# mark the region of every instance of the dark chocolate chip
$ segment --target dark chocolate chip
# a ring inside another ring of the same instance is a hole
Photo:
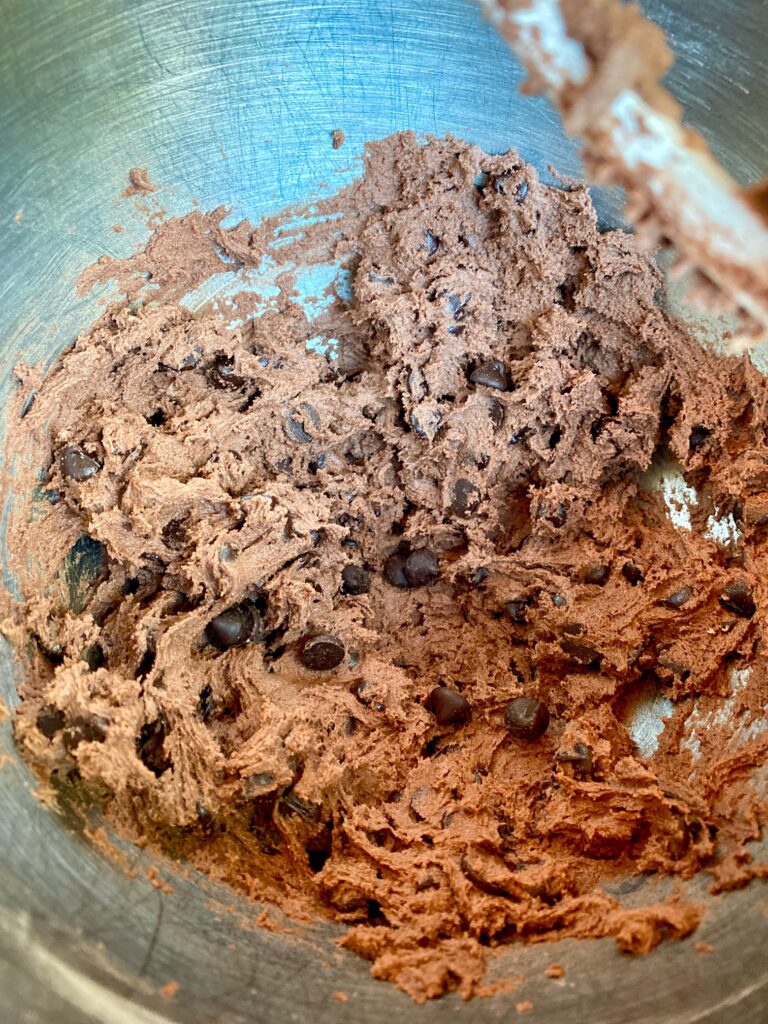
[[[350,565],[346,565],[342,571],[342,593],[351,596],[359,596],[368,593],[370,590],[371,582],[369,573],[360,566]]]
[[[68,445],[62,452],[60,458],[60,467],[62,475],[67,478],[79,483],[88,480],[101,470],[102,465],[99,460],[87,454],[81,447],[74,445]]]
[[[207,371],[207,378],[213,387],[222,390],[239,390],[247,384],[247,379],[235,372],[235,360],[230,356],[220,353],[214,359]]]
[[[33,389],[26,397],[23,401],[19,411],[19,418],[22,419],[27,415],[32,408],[35,402],[37,393]]]
[[[506,726],[513,735],[520,739],[533,740],[539,739],[547,730],[550,720],[550,713],[545,704],[537,699],[525,696],[519,696],[511,701],[507,706],[504,713]]]
[[[450,687],[440,686],[432,690],[427,699],[427,708],[432,712],[439,726],[449,726],[461,724],[467,721],[471,715],[471,707],[468,701],[459,693]]]
[[[635,586],[645,581],[645,578],[641,570],[631,562],[626,562],[622,567],[621,571],[623,576],[631,585]]]
[[[666,598],[661,601],[661,604],[672,609],[678,609],[682,607],[691,599],[693,592],[692,587],[686,586],[674,592]]]
[[[103,742],[106,738],[106,731],[109,724],[108,720],[97,715],[89,716],[76,716],[63,733],[63,743],[66,750],[71,753],[81,742]]]
[[[565,607],[567,604],[567,600],[564,595],[557,593],[552,593],[550,596],[554,607],[559,608]]]
[[[478,567],[472,577],[471,583],[475,586],[481,586],[487,579],[489,575],[488,569],[484,567]]]
[[[408,589],[410,585],[405,572],[406,557],[399,554],[395,554],[386,559],[384,566],[384,575],[387,581],[393,586],[403,589]]]
[[[525,199],[529,191],[529,187],[528,183],[525,179],[516,184],[508,180],[513,173],[512,171],[504,171],[495,177],[493,185],[495,191],[501,195],[512,195],[517,203],[522,203]]]
[[[586,631],[585,627],[580,623],[574,621],[563,626],[563,632],[570,636],[578,636],[583,635]]]
[[[500,361],[485,361],[477,366],[470,374],[469,380],[472,383],[492,388],[499,391],[505,391],[509,390],[508,381],[504,364]]]
[[[578,641],[564,640],[560,642],[562,650],[574,661],[578,664],[585,667],[594,667],[599,666],[603,656],[593,647]]]
[[[415,408],[411,414],[410,421],[415,433],[421,438],[429,440],[434,440],[442,425],[443,420],[442,413],[436,408],[428,403]]]
[[[88,666],[91,671],[95,671],[102,667],[105,663],[105,658],[103,649],[100,644],[95,643],[83,649],[82,659]]]
[[[150,555],[146,555],[147,563],[141,565],[135,575],[127,580],[123,588],[123,593],[127,596],[135,596],[138,601],[148,601],[157,594],[161,588],[166,565],[160,559]]]
[[[463,298],[455,293],[448,296],[447,302],[448,310],[455,321],[460,322],[466,318],[467,308],[471,298],[471,294]],[[459,333],[454,328],[450,333]]]
[[[300,412],[295,409],[291,409],[289,413],[283,420],[283,429],[286,435],[297,444],[302,444],[311,442],[313,438],[305,429],[305,422]]]
[[[52,705],[45,705],[39,712],[36,718],[36,727],[41,734],[48,739],[50,739],[65,727],[66,720],[64,712]]]
[[[746,618],[752,618],[757,610],[752,591],[748,584],[743,580],[737,580],[727,585],[719,598],[720,603],[739,617]]]
[[[440,574],[439,563],[436,555],[429,549],[423,548],[411,552],[405,560],[404,571],[408,584],[411,588],[416,588],[429,585],[435,582]]]
[[[148,424],[155,427],[159,427],[165,424],[166,420],[166,414],[162,409],[158,408],[150,415],[146,418]]]
[[[697,453],[703,448],[708,439],[712,435],[712,430],[702,425],[695,425],[692,429],[689,438],[689,451],[692,453]]]
[[[435,236],[431,231],[425,229],[424,236],[424,246],[429,256],[433,256],[437,251],[440,246],[440,239]]]
[[[221,613],[208,623],[205,630],[206,637],[212,645],[223,651],[230,648],[244,645],[251,639],[255,626],[262,624],[257,621],[257,614],[250,606],[243,604],[233,606]]]
[[[178,365],[178,370],[182,371],[192,369],[199,364],[202,354],[202,350],[196,345],[188,354],[184,355]]]
[[[506,612],[511,621],[518,625],[525,625],[527,622],[527,613],[530,602],[526,599],[515,599],[506,603]]]
[[[203,722],[207,722],[213,712],[214,706],[213,690],[210,684],[206,684],[199,693],[198,700],[198,712]]]
[[[494,430],[500,429],[504,422],[506,414],[505,406],[498,400],[494,398],[488,400],[488,414]]]
[[[493,179],[493,186],[494,190],[497,194],[506,195],[507,188],[509,184],[507,180],[512,172],[509,171],[503,171]]]
[[[165,752],[164,747],[167,731],[164,719],[160,717],[154,721],[143,725],[136,741],[137,753],[142,763],[158,778],[171,767],[172,761],[169,755]]]
[[[560,504],[546,517],[552,525],[558,528],[564,526],[567,520],[567,512],[564,505]]]
[[[470,481],[464,478],[460,478],[453,484],[453,493],[450,507],[453,512],[460,516],[466,516],[477,509],[480,501],[480,493],[478,487]]]
[[[591,566],[587,569],[584,575],[584,584],[603,586],[607,581],[610,574],[610,566],[603,564],[599,564]]]
[[[591,747],[578,741],[574,746],[572,751],[561,752],[556,755],[556,760],[561,763],[571,764],[576,771],[586,774],[590,774],[593,767],[593,752]]]
[[[304,667],[312,671],[330,671],[337,668],[343,663],[346,653],[345,646],[341,640],[332,635],[324,634],[307,638],[301,644],[299,655],[299,660]]]
[[[186,544],[188,536],[187,531],[188,522],[181,518],[175,518],[166,523],[162,528],[161,533],[164,543],[169,547],[175,549],[181,549]]]

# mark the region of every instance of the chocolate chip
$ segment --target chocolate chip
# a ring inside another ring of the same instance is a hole
[[[165,424],[166,420],[166,414],[162,409],[158,408],[153,413],[146,417],[148,424],[155,427],[159,427]]]
[[[691,599],[693,592],[692,587],[686,586],[674,592],[666,598],[661,601],[661,604],[672,609],[678,609],[682,607]]]
[[[74,445],[68,445],[62,452],[60,458],[60,468],[63,476],[76,482],[83,482],[91,478],[101,470],[102,465],[99,460],[87,454],[81,447]]]
[[[559,528],[565,525],[567,518],[567,513],[564,505],[560,504],[555,509],[548,517],[548,521],[554,526]]]
[[[198,712],[203,722],[207,722],[213,712],[214,706],[213,690],[210,684],[206,684],[201,690],[198,697]]]
[[[645,578],[641,570],[631,562],[626,562],[622,567],[621,571],[623,576],[631,585],[635,586],[645,581]]]
[[[199,364],[202,354],[202,350],[196,345],[190,352],[183,356],[178,365],[178,370],[182,371],[192,369]]]
[[[459,322],[463,321],[466,317],[467,308],[471,298],[471,294],[463,298],[455,294],[450,294],[447,299],[448,310],[455,321]],[[449,329],[449,333],[460,333],[460,329],[455,328]]]
[[[580,623],[574,621],[563,626],[563,632],[568,635],[573,636],[578,636],[583,635],[586,631],[585,627]]]
[[[307,669],[313,671],[330,671],[339,667],[344,660],[346,653],[345,644],[335,636],[325,634],[306,638],[301,644],[299,655],[300,662]]]
[[[430,549],[424,548],[411,552],[405,560],[404,573],[409,587],[416,588],[429,585],[435,582],[440,574],[438,558]]]
[[[214,359],[207,371],[207,378],[213,387],[222,390],[238,390],[244,387],[247,382],[246,378],[235,372],[235,362],[233,357],[220,353]]]
[[[493,398],[488,401],[487,409],[489,417],[494,430],[500,429],[504,422],[506,414],[505,406],[498,400]]]
[[[610,573],[610,567],[604,564],[592,565],[587,569],[584,575],[584,584],[603,586],[608,580]]]
[[[461,724],[467,721],[471,715],[471,707],[468,701],[459,693],[450,687],[440,686],[432,690],[427,699],[427,708],[432,712],[439,726],[449,726]]]
[[[695,425],[692,429],[689,438],[689,452],[696,453],[701,450],[712,433],[712,430],[702,425]]]
[[[105,658],[103,649],[100,644],[95,643],[83,649],[82,659],[88,666],[91,671],[95,671],[102,667],[105,663]]]
[[[19,418],[21,419],[25,418],[32,408],[36,400],[37,392],[33,390],[26,396],[21,405],[19,412]]]
[[[470,481],[464,478],[460,478],[453,484],[453,494],[450,507],[453,512],[460,516],[466,516],[477,509],[480,501],[480,493],[478,487]]]
[[[424,230],[424,247],[426,249],[429,256],[433,256],[437,251],[440,246],[440,239],[435,236],[430,230]]]
[[[415,433],[421,438],[429,440],[434,440],[442,425],[443,419],[442,414],[439,409],[430,404],[424,404],[415,408],[411,414],[410,421]]]
[[[469,379],[471,383],[492,388],[499,391],[505,391],[509,390],[505,365],[500,361],[486,361],[479,364],[470,374]]]
[[[63,729],[66,722],[64,712],[52,705],[45,705],[39,712],[36,718],[36,727],[41,734],[48,739],[52,739],[54,735]]]
[[[512,734],[521,739],[532,740],[539,739],[546,731],[550,722],[550,713],[545,704],[537,699],[525,696],[519,696],[511,701],[507,706],[504,713],[506,726]]]
[[[305,430],[305,423],[296,409],[292,409],[283,421],[283,429],[285,434],[297,444],[309,443],[313,440],[312,435]]]
[[[81,742],[103,742],[106,738],[106,730],[109,724],[108,720],[97,715],[89,716],[76,716],[63,733],[63,745],[70,754]]]
[[[369,573],[362,567],[354,565],[346,565],[342,571],[342,593],[351,596],[359,596],[368,593],[370,590],[371,582]]]
[[[593,763],[593,753],[592,748],[582,742],[577,742],[574,746],[572,751],[560,752],[556,754],[556,760],[561,763],[571,764],[576,771],[581,773],[588,774],[592,773]]]
[[[508,171],[503,171],[494,178],[493,185],[494,190],[497,194],[506,195],[506,191],[508,183],[506,179],[509,177],[512,172]]]
[[[529,188],[528,182],[525,179],[517,184],[508,180],[514,171],[502,171],[494,180],[493,186],[495,191],[501,195],[511,194],[517,203],[522,203],[528,194]]]
[[[515,599],[506,603],[506,612],[511,621],[518,625],[525,625],[527,622],[527,614],[529,603],[527,599]]]
[[[742,618],[752,618],[757,610],[752,591],[748,584],[743,580],[737,580],[727,585],[719,598],[720,604]]]
[[[165,720],[159,716],[155,721],[145,724],[141,729],[136,741],[137,754],[142,762],[155,776],[159,777],[172,766],[171,757],[165,753],[164,747],[167,731]]]
[[[261,627],[261,623],[257,613],[249,606],[243,603],[233,606],[221,613],[209,622],[205,629],[206,638],[212,645],[222,651],[246,644],[252,636],[255,626]]]
[[[393,586],[403,589],[408,589],[410,585],[405,572],[406,557],[400,554],[395,554],[386,559],[384,566],[384,575],[387,581]]]
[[[566,640],[560,642],[562,650],[574,661],[580,665],[586,667],[597,667],[601,662],[603,655],[593,647],[578,641]]]
[[[138,601],[148,601],[158,593],[162,586],[163,578],[166,567],[162,560],[150,554],[143,556],[146,560],[146,564],[141,565],[135,575],[127,580],[123,588],[124,595],[136,597]]]

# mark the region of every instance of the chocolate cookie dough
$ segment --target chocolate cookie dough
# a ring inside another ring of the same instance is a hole
[[[373,972],[421,1000],[452,990],[475,993],[493,950],[518,941],[613,935],[628,953],[692,932],[703,910],[680,893],[667,902],[636,889],[646,875],[690,877],[707,868],[723,889],[765,872],[744,846],[760,834],[767,807],[752,779],[768,753],[764,620],[768,601],[768,385],[747,359],[721,358],[699,346],[664,310],[660,272],[627,233],[600,230],[586,189],[545,185],[514,152],[495,157],[450,138],[422,144],[407,133],[369,146],[363,180],[298,215],[224,229],[225,209],[166,222],[131,260],[101,260],[84,283],[114,277],[125,292],[44,376],[23,367],[8,445],[15,494],[7,541],[23,599],[3,624],[26,660],[15,732],[23,753],[45,777],[99,800],[116,828],[293,915],[330,918],[348,926],[342,944],[372,960]],[[672,709],[653,755],[641,757],[630,730],[638,701],[663,697]],[[244,277],[235,297],[192,313],[179,302],[185,293],[222,269]],[[675,525],[652,474],[662,462],[676,465],[691,490],[687,524]],[[297,294],[302,264],[342,268],[310,319]],[[280,294],[267,300],[248,291],[246,272],[271,268]]]

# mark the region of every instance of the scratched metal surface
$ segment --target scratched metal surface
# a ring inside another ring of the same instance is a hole
[[[579,174],[577,156],[545,103],[519,97],[520,70],[472,7],[458,0],[10,0],[0,0],[0,384],[7,395],[15,362],[49,360],[95,315],[97,296],[76,299],[72,287],[79,270],[103,253],[124,254],[146,238],[145,217],[118,195],[131,165],[146,165],[159,187],[158,202],[171,214],[228,202],[237,216],[257,217],[318,190],[335,187],[355,172],[364,141],[406,128],[435,133],[452,132],[496,151],[513,145],[543,170],[549,161],[565,174]],[[532,1021],[614,1024],[762,1021],[766,1018],[768,911],[764,889],[753,887],[716,903],[699,935],[717,948],[709,958],[695,954],[690,942],[667,945],[650,957],[626,961],[607,941],[516,949],[493,966],[492,976],[527,975],[519,992],[466,1006],[454,997],[417,1009],[402,994],[372,981],[365,963],[332,947],[333,929],[322,929],[298,943],[237,925],[254,910],[235,897],[199,880],[173,876],[174,894],[159,893],[144,876],[128,879],[34,799],[32,777],[14,755],[8,722],[0,723],[0,752],[11,759],[0,771],[0,1023],[181,1021],[273,1024],[310,1018],[318,1023],[389,1020],[395,1012],[422,1023],[514,1019],[517,1000],[533,1001]],[[670,0],[645,5],[671,33],[679,58],[669,82],[732,173],[748,182],[768,166],[768,9],[765,0],[733,2]],[[3,652],[0,688],[11,706],[16,695],[10,662]],[[555,957],[568,968],[565,983],[543,980],[543,967]],[[598,201],[605,221],[617,218],[616,195],[603,194]],[[155,990],[172,979],[181,985],[173,1002],[163,1001]],[[332,150],[328,133],[340,127],[348,138],[342,150]],[[130,864],[139,872],[153,861],[129,848]],[[647,899],[651,882],[623,899]],[[652,718],[639,739],[653,743]],[[331,996],[335,990],[350,995],[343,1005]]]

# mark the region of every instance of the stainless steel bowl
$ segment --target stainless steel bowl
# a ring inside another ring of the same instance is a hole
[[[97,296],[77,299],[72,286],[80,270],[102,254],[125,255],[146,237],[145,216],[119,195],[130,166],[145,165],[160,188],[155,199],[170,214],[225,203],[252,220],[322,188],[335,188],[356,171],[364,141],[404,128],[463,136],[494,152],[514,146],[544,171],[550,162],[565,174],[579,175],[577,155],[545,102],[520,97],[521,70],[475,9],[462,0],[34,0],[1,0],[0,67],[0,377],[5,396],[14,386],[12,368],[19,360],[48,361],[97,313]],[[145,876],[152,857],[128,847],[129,878],[34,797],[34,779],[15,754],[7,719],[0,732],[0,840],[0,1021],[122,1022],[170,1020],[189,1022],[386,1021],[396,1014],[421,1022],[514,1020],[516,1001],[533,1001],[532,1021],[640,1024],[765,1021],[768,1011],[768,900],[759,884],[714,901],[699,935],[639,959],[623,958],[609,940],[512,949],[493,964],[490,978],[525,974],[520,991],[467,1005],[453,996],[417,1009],[402,993],[370,979],[367,963],[334,947],[335,929],[325,926],[293,938],[251,928],[255,908],[212,883],[159,868],[175,891],[165,895]],[[668,82],[726,166],[745,183],[768,169],[768,5],[765,0],[647,0],[646,10],[667,29],[679,58]],[[16,701],[12,662],[3,651],[1,691],[9,707]],[[564,984],[545,980],[542,969],[555,958],[568,969]],[[597,196],[605,221],[619,217],[615,193]],[[157,989],[171,980],[180,983],[175,999],[163,999]],[[694,952],[693,941],[704,938],[716,948],[709,956]],[[334,151],[328,134],[344,130],[347,144]]]

